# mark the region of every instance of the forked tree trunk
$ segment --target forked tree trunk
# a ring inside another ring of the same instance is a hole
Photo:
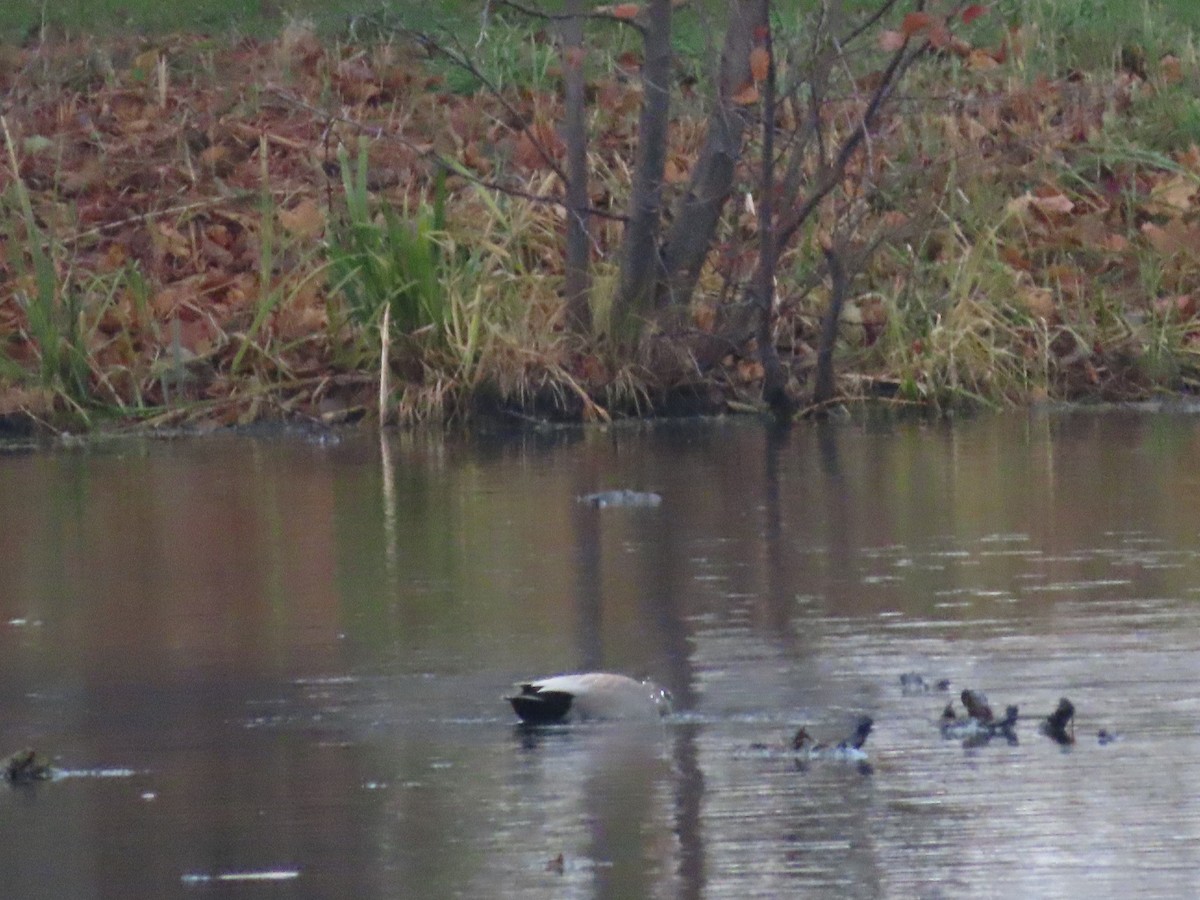
[[[729,15],[721,56],[714,105],[707,126],[705,141],[693,170],[685,193],[677,207],[661,253],[665,274],[657,299],[660,306],[689,303],[702,267],[707,257],[723,210],[733,188],[737,163],[742,154],[744,133],[754,107],[738,105],[734,98],[751,82],[749,57],[756,33],[767,26],[767,4],[759,0],[730,0]]]
[[[643,99],[638,131],[638,148],[627,222],[622,239],[619,283],[613,303],[613,323],[618,333],[628,338],[653,307],[655,288],[661,268],[658,243],[662,208],[662,187],[667,151],[673,54],[671,43],[672,0],[649,0],[644,29],[644,56],[642,69]]]

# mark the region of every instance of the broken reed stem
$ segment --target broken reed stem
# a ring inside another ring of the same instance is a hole
[[[389,417],[388,398],[390,391],[390,367],[389,363],[390,341],[390,303],[385,303],[381,328],[381,363],[379,381],[379,421],[381,426],[386,425]]]
[[[157,57],[156,63],[157,85],[157,93],[158,105],[160,109],[166,109],[168,104],[169,90],[169,72],[165,55],[160,53]]]

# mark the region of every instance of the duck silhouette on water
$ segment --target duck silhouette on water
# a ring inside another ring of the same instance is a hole
[[[31,748],[25,748],[7,757],[0,765],[0,771],[3,775],[3,779],[13,784],[27,784],[39,781],[52,779],[54,775],[54,770],[48,759],[38,752]]]
[[[1069,746],[1075,742],[1073,720],[1075,712],[1075,708],[1069,699],[1064,697],[1059,700],[1057,708],[1038,726],[1041,732],[1062,746]],[[1100,743],[1106,743],[1102,737]]]
[[[671,697],[668,691],[649,680],[640,681],[624,675],[604,672],[591,672],[558,675],[517,683],[516,692],[505,697],[522,722],[532,725],[559,724],[590,720],[655,720],[671,712]]]

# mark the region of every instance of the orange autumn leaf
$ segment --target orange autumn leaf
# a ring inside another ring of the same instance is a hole
[[[911,37],[922,31],[930,29],[934,23],[934,19],[930,14],[922,12],[913,12],[906,15],[903,20],[901,27],[901,33],[907,38]]]
[[[1028,272],[1032,270],[1032,263],[1028,257],[1020,250],[1009,245],[1002,245],[999,251],[999,255],[1001,260],[1011,267],[1018,270]]]
[[[978,71],[984,71],[994,69],[999,67],[1001,63],[990,53],[981,49],[972,49],[967,56],[967,64],[968,68]]]
[[[939,50],[948,47],[952,41],[952,36],[948,29],[941,23],[937,23],[930,31],[928,40],[931,46]]]
[[[667,184],[672,185],[683,183],[687,179],[688,167],[686,159],[678,155],[667,159],[664,165],[663,181]]]
[[[625,3],[613,6],[608,9],[610,15],[619,20],[630,21],[636,18],[640,11],[640,5],[635,3]]]
[[[1183,80],[1184,76],[1183,68],[1179,57],[1169,54],[1160,59],[1160,72],[1163,82],[1168,85],[1177,85]]]
[[[710,306],[702,305],[696,308],[692,315],[693,325],[702,332],[711,333],[716,330],[717,321],[717,317],[715,308]]]
[[[280,209],[277,214],[281,225],[288,233],[298,237],[313,237],[320,233],[325,224],[325,217],[323,212],[316,202],[310,198],[306,198],[291,209]]]
[[[764,377],[764,367],[757,361],[742,359],[737,361],[737,374],[740,381],[744,384],[748,384],[756,382],[760,380]]]
[[[759,96],[757,87],[752,83],[750,83],[732,97],[732,102],[737,105],[746,106],[752,105],[758,102]]]
[[[545,164],[545,158],[527,131],[523,131],[518,135],[513,149],[512,158],[513,163],[523,170],[536,170]]]
[[[749,61],[752,78],[755,83],[759,83],[766,79],[769,70],[770,60],[770,55],[768,50],[763,47],[755,47],[750,54]]]
[[[981,16],[986,12],[986,8],[979,4],[973,4],[962,11],[961,17],[964,24],[969,24]]]

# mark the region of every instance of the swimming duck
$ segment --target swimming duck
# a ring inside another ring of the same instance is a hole
[[[986,695],[979,691],[964,689],[961,693],[960,698],[969,717],[983,724],[989,723],[993,721],[994,716],[987,699]]]
[[[1075,740],[1072,720],[1075,712],[1074,705],[1064,697],[1059,700],[1058,707],[1040,724],[1040,731],[1061,745],[1068,745],[1073,744]]]
[[[1019,714],[1019,707],[1015,705],[1008,706],[1003,719],[996,720],[982,692],[964,690],[962,697],[967,714],[960,717],[955,711],[952,703],[947,704],[943,711],[939,724],[942,737],[949,739],[960,739],[975,745],[986,743],[993,737],[1003,736],[1011,743],[1017,743],[1015,727]]]
[[[600,509],[612,507],[656,507],[662,504],[662,495],[651,492],[639,492],[626,489],[622,489],[582,495],[577,498],[578,502]]]
[[[31,748],[27,748],[10,755],[3,763],[2,770],[4,779],[14,784],[23,784],[41,780],[46,780],[53,777],[53,770],[49,761],[40,754]]]
[[[948,691],[950,687],[950,679],[941,679],[931,684],[920,673],[914,672],[901,673],[899,680],[902,693],[906,696],[913,696],[928,693],[933,691],[942,692]]]
[[[867,716],[862,716],[858,721],[854,732],[851,736],[835,745],[817,743],[803,726],[795,734],[792,744],[792,751],[807,759],[830,759],[850,761],[861,761],[867,759],[867,752],[862,749],[873,727],[873,720]]]
[[[671,698],[669,692],[650,681],[639,681],[624,675],[600,672],[559,675],[518,683],[517,692],[505,698],[523,722],[534,724],[562,723],[590,719],[653,719],[671,712]]]

